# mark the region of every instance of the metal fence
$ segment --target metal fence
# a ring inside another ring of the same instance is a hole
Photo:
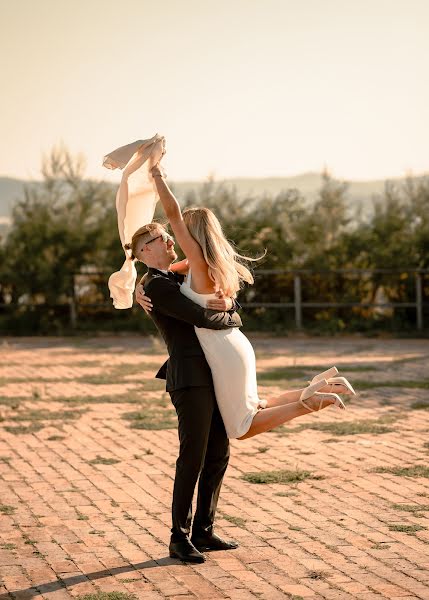
[[[355,307],[388,309],[401,308],[411,308],[415,310],[415,317],[416,329],[420,331],[424,329],[424,308],[429,307],[429,302],[424,302],[423,285],[423,277],[429,274],[429,269],[346,269],[318,270],[304,269],[300,270],[280,269],[257,269],[256,274],[257,278],[264,276],[288,275],[293,277],[293,301],[287,302],[252,302],[244,301],[240,303],[243,308],[293,308],[295,325],[297,329],[303,329],[303,309],[310,308],[351,308]],[[406,275],[414,278],[414,301],[410,302],[347,302],[342,301],[334,302],[310,302],[302,300],[303,278],[313,275],[320,275],[333,276],[340,275],[358,275],[362,276],[380,274],[402,276]],[[76,297],[71,301],[70,309],[72,322],[76,325],[79,308],[79,304]],[[84,304],[93,307],[110,305],[110,301],[102,303]],[[100,272],[91,275],[104,276],[106,283],[109,274]],[[258,281],[256,280],[254,288],[258,290]],[[83,274],[76,274],[81,278]]]
[[[429,274],[429,269],[402,269],[398,270],[386,269],[350,269],[316,270],[303,269],[303,270],[268,269],[264,270],[260,269],[257,273],[267,275],[291,274],[294,279],[294,298],[293,302],[280,302],[276,303],[268,302],[251,302],[241,303],[243,307],[293,308],[295,316],[295,325],[297,329],[302,329],[303,325],[303,308],[348,308],[356,307],[363,308],[381,308],[385,309],[394,308],[414,308],[416,312],[416,330],[423,330],[424,326],[423,319],[423,307],[429,307],[429,302],[423,302],[423,287],[422,283],[424,274]],[[325,274],[341,274],[349,274],[372,275],[377,273],[382,274],[409,274],[415,278],[415,302],[385,302],[381,303],[369,302],[302,302],[302,275]]]
[[[424,286],[424,280],[429,274],[429,269],[411,269],[351,269],[316,270],[306,269],[299,270],[279,269],[257,269],[255,285],[251,289],[253,294],[258,296],[258,281],[261,286],[261,276],[271,276],[288,275],[294,281],[290,283],[290,291],[289,295],[293,297],[293,301],[245,301],[246,290],[243,294],[243,300],[239,299],[242,308],[293,309],[295,328],[301,330],[304,326],[303,310],[308,308],[312,309],[335,308],[377,308],[381,309],[410,308],[415,310],[415,326],[417,331],[422,331],[424,327],[424,318],[425,310],[429,310],[429,284]],[[414,279],[413,292],[407,291],[407,296],[413,295],[413,301],[399,302],[377,302],[347,301],[323,302],[303,301],[303,290],[305,293],[305,279],[310,276],[321,275],[334,277],[340,275],[373,276],[377,274],[394,275],[398,280],[405,277]],[[56,308],[62,312],[72,328],[77,328],[82,317],[93,311],[106,311],[110,314],[121,312],[113,309],[111,301],[108,297],[107,282],[110,272],[93,271],[73,274],[73,293],[66,304],[52,306],[44,305],[37,305],[38,310]],[[16,305],[2,303],[0,307],[5,313],[19,307],[23,308],[34,309],[36,305],[23,303]],[[89,289],[86,296],[81,290]]]

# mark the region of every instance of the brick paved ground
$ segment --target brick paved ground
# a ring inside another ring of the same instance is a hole
[[[121,337],[89,340],[11,338],[1,346],[0,459],[0,599],[38,597],[59,599],[101,591],[121,591],[148,600],[199,598],[266,599],[429,599],[429,429],[428,372],[429,344],[426,340],[310,339],[253,339],[257,352],[262,396],[288,386],[295,387],[319,367],[344,366],[344,372],[363,391],[349,402],[346,414],[332,408],[297,419],[280,429],[243,442],[233,441],[231,459],[220,498],[217,533],[240,542],[239,550],[207,554],[207,563],[190,567],[167,557],[171,494],[177,445],[174,413],[161,387],[151,378],[165,355],[157,340]],[[255,484],[241,479],[247,472],[294,471],[297,477],[311,474],[301,482]],[[403,469],[398,472],[373,473],[375,467]],[[141,420],[124,419],[124,414],[138,411]],[[137,423],[150,429],[131,428]]]

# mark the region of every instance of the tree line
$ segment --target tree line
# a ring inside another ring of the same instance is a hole
[[[373,198],[373,214],[364,216],[347,199],[347,182],[337,181],[325,172],[316,200],[310,204],[298,189],[289,189],[274,196],[240,197],[235,189],[210,179],[196,192],[190,192],[180,199],[182,206],[203,205],[212,209],[221,221],[226,235],[242,253],[255,257],[266,255],[254,265],[255,285],[241,290],[239,302],[287,302],[293,300],[293,276],[287,273],[263,274],[268,269],[302,270],[303,300],[310,302],[369,302],[382,289],[385,297],[392,302],[414,302],[414,280],[408,269],[429,269],[429,177],[408,178],[401,183],[385,182],[384,192]],[[59,332],[68,330],[70,304],[77,303],[86,328],[150,329],[151,325],[139,309],[132,311],[115,311],[111,306],[107,286],[108,274],[120,268],[124,256],[118,237],[114,187],[110,184],[85,178],[83,161],[75,158],[64,148],[55,148],[42,164],[43,181],[37,188],[27,187],[13,209],[12,222],[0,245],[0,327],[7,332]],[[399,309],[392,313],[356,307],[352,309],[308,309],[306,321],[312,329],[322,331],[363,331],[383,327],[406,330],[415,327],[413,310]],[[284,332],[294,325],[291,310],[255,308],[245,310],[248,327]],[[336,269],[384,270],[366,274],[329,273]],[[429,294],[429,279],[423,276],[423,290],[426,301]],[[162,221],[163,217],[158,206],[155,218]]]

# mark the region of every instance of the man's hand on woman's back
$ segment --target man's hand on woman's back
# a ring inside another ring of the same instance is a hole
[[[214,310],[222,312],[226,312],[230,311],[233,307],[233,298],[225,297],[222,289],[216,293],[217,298],[208,300],[206,307],[211,310]]]
[[[151,301],[149,297],[145,294],[144,290],[143,285],[144,284],[140,283],[136,286],[135,293],[135,295],[136,301],[144,310],[146,314],[149,314],[152,309],[153,306]]]

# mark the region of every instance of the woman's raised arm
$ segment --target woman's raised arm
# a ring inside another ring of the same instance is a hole
[[[183,220],[179,204],[177,200],[169,188],[163,177],[162,172],[157,164],[151,170],[164,211],[170,223],[172,229],[177,241],[183,252],[194,268],[203,263],[206,265],[204,257],[200,246],[190,234],[186,225]]]

